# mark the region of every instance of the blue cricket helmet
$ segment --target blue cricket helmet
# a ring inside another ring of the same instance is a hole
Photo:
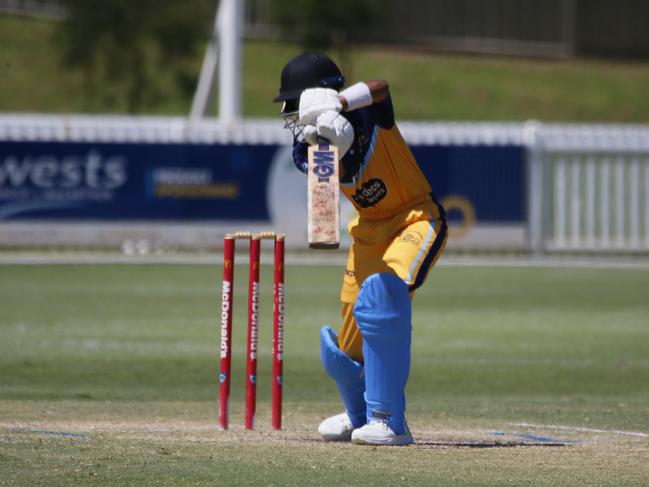
[[[278,96],[274,98],[273,102],[286,102],[288,106],[294,101],[299,99],[301,92],[307,88],[320,87],[332,88],[338,90],[344,85],[345,79],[337,65],[325,54],[318,52],[305,52],[290,60],[283,69],[281,75],[281,82]]]

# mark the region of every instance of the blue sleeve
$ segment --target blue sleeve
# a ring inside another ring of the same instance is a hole
[[[373,104],[368,108],[369,116],[377,125],[383,129],[390,129],[395,125],[393,107],[390,95],[386,99],[379,103]]]
[[[359,170],[370,147],[373,133],[378,124],[371,111],[375,107],[373,106],[358,109],[344,114],[354,128],[354,140],[351,147],[341,160],[343,176],[341,178],[341,182],[346,183],[352,182]]]

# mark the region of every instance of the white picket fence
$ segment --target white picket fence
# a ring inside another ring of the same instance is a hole
[[[639,252],[649,251],[649,127],[612,125],[540,125],[528,124],[527,131],[529,182],[529,212],[528,231],[531,249],[536,252],[558,251]]]

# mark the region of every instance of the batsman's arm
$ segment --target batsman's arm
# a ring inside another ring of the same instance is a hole
[[[389,97],[389,86],[387,82],[383,80],[371,80],[373,81],[359,82],[345,89],[339,93],[339,97],[342,107],[342,111],[349,111],[379,103],[380,103]]]

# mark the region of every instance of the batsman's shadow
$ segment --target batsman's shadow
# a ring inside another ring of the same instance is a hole
[[[446,441],[424,440],[417,440],[413,446],[417,448],[445,449],[452,448],[473,448],[477,449],[498,448],[533,447],[564,447],[569,446],[572,444],[558,441],[554,442],[517,441],[516,440],[508,441],[492,441],[488,440],[472,441]]]

